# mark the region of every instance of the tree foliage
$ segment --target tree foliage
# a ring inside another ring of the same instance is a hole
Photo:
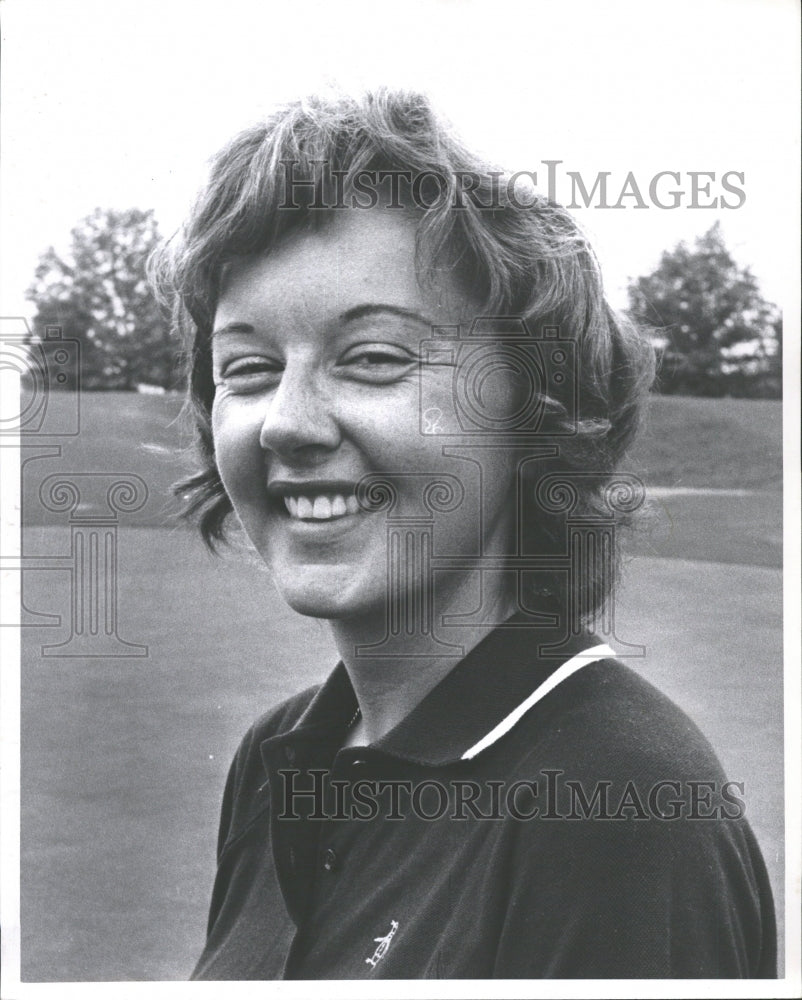
[[[629,282],[629,313],[635,321],[651,328],[661,359],[658,387],[662,392],[700,395],[779,396],[781,391],[781,319],[777,308],[763,299],[756,279],[748,268],[738,266],[726,247],[718,222],[690,246],[684,242],[663,254],[655,272]]]
[[[151,291],[146,276],[146,259],[161,239],[153,211],[97,209],[72,229],[69,254],[62,257],[52,246],[42,255],[26,297],[35,305],[34,328],[40,340],[47,325],[60,325],[64,338],[73,338],[81,342],[81,385],[87,388],[132,389],[142,382],[169,388],[178,384],[177,351],[169,333],[169,326]]]

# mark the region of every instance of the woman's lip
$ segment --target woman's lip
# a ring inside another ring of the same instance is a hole
[[[312,540],[317,540],[316,544],[326,539],[334,540],[344,536],[350,536],[354,530],[364,531],[364,519],[366,512],[360,509],[355,513],[349,512],[342,516],[325,518],[309,518],[293,517],[286,509],[282,501],[281,508],[275,507],[273,516],[279,519],[273,523],[299,540],[305,538]]]

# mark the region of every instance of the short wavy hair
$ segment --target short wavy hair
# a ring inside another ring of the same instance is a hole
[[[195,427],[196,471],[175,486],[184,503],[183,514],[197,521],[207,545],[224,540],[232,507],[217,469],[211,423],[213,396],[210,337],[218,298],[228,264],[239,258],[270,252],[291,232],[325,226],[357,195],[364,171],[418,177],[417,198],[394,204],[417,215],[416,265],[421,281],[431,281],[442,268],[455,270],[482,304],[483,316],[519,317],[532,330],[554,327],[575,344],[577,376],[551,386],[539,432],[540,440],[557,444],[557,456],[528,464],[524,479],[521,551],[526,554],[564,551],[567,517],[609,516],[606,499],[614,474],[638,428],[644,400],[654,377],[653,347],[629,322],[616,315],[605,300],[598,260],[573,217],[562,207],[531,191],[523,203],[509,173],[495,169],[467,150],[421,94],[382,90],[362,96],[313,97],[283,106],[264,121],[239,133],[213,158],[208,178],[183,228],[152,257],[150,269],[155,291],[171,310],[175,329],[184,338],[188,363],[188,405]],[[559,570],[540,575],[534,592],[578,600],[588,612],[600,607],[609,586],[609,569],[600,567],[571,584]],[[571,483],[572,504],[545,506],[535,497],[544,475]],[[288,170],[294,182],[288,195]]]

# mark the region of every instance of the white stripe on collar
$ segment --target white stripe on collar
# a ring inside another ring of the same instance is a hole
[[[616,653],[609,645],[601,644],[589,648],[576,655],[564,663],[556,670],[530,695],[485,736],[461,755],[463,760],[471,759],[498,740],[510,730],[529,709],[551,691],[559,684],[585,665],[604,659],[616,657]]]

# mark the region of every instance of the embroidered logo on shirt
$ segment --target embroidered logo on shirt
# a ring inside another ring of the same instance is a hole
[[[374,938],[377,946],[372,956],[365,959],[366,964],[370,964],[374,968],[384,956],[389,949],[390,943],[396,932],[399,925],[397,921],[391,919],[391,929],[385,936]]]

